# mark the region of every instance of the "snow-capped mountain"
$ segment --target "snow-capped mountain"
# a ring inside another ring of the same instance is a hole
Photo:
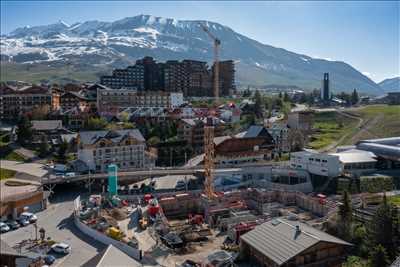
[[[9,34],[1,37],[0,41],[2,68],[11,69],[2,73],[9,73],[22,64],[30,63],[29,72],[38,74],[40,78],[55,79],[64,78],[83,79],[76,76],[76,71],[89,72],[95,77],[115,67],[124,67],[135,62],[139,58],[149,55],[160,61],[172,59],[196,59],[212,62],[213,49],[211,40],[202,29],[200,24],[206,25],[212,33],[221,39],[221,59],[235,59],[237,72],[237,83],[245,85],[266,85],[270,84],[287,85],[295,85],[307,89],[319,88],[321,84],[321,78],[324,72],[330,72],[332,89],[337,91],[359,89],[365,92],[375,94],[381,93],[381,88],[371,80],[349,65],[343,62],[317,59],[260,43],[234,31],[230,28],[217,23],[206,21],[193,21],[156,17],[148,15],[140,15],[111,22],[89,21],[69,25],[61,21],[51,25],[18,28]],[[62,71],[66,65],[71,70],[67,73]],[[48,78],[43,69],[50,73]],[[23,80],[24,76],[17,79]],[[1,77],[5,79],[10,77]]]

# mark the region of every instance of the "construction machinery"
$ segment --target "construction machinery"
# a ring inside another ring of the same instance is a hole
[[[213,116],[216,110],[212,109],[207,119],[204,130],[204,140],[205,156],[204,160],[205,172],[205,192],[208,198],[210,199],[214,198],[213,178],[214,162],[214,125]],[[215,107],[218,106],[219,98],[219,50],[221,43],[220,39],[219,39],[210,32],[207,26],[200,24],[204,32],[213,40],[214,48],[214,81],[213,85],[214,93],[214,103]]]
[[[204,219],[203,215],[199,214],[194,215],[190,214],[189,214],[188,218],[189,220],[189,224],[196,225],[202,225],[204,223]]]
[[[200,24],[200,25],[205,33],[206,32],[209,37],[213,40],[214,44],[214,92],[215,102],[218,103],[219,95],[219,50],[221,43],[220,39],[219,39],[210,32],[208,28],[204,24]]]
[[[119,241],[124,237],[124,235],[122,231],[114,227],[110,227],[107,232],[107,235],[112,238]]]

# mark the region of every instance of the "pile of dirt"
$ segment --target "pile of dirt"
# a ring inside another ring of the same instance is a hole
[[[124,220],[127,218],[127,214],[125,210],[124,209],[114,208],[111,212],[111,216],[115,219],[119,221]]]

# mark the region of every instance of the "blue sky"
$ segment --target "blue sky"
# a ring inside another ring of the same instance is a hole
[[[236,31],[260,42],[315,57],[344,61],[352,65],[375,81],[380,81],[386,78],[400,75],[400,28],[399,24],[400,2],[396,1],[390,1],[318,2],[314,1],[306,2],[295,1],[289,2],[234,1],[208,2],[204,1],[198,2],[167,2],[149,1],[145,2],[73,1],[5,1],[1,0],[1,33],[5,34],[18,27],[28,25],[33,26],[53,23],[62,20],[69,23],[95,19],[106,21],[111,21],[140,14],[144,14],[181,19],[203,19],[218,22],[230,27]]]

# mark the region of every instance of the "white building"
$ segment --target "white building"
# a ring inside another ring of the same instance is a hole
[[[298,169],[307,170],[311,174],[330,177],[336,177],[342,174],[343,170],[343,164],[340,160],[340,157],[336,155],[323,154],[306,151],[291,153],[290,163],[290,167],[294,169]]]
[[[138,108],[148,107],[155,108],[173,108],[181,106],[184,103],[183,94],[178,92],[161,92],[151,91],[145,92],[127,89],[99,89],[97,93],[97,102],[98,108],[100,112],[104,112],[116,110],[129,107]]]
[[[331,155],[338,156],[340,161],[343,165],[343,169],[345,173],[359,174],[376,170],[377,164],[377,158],[373,152],[365,151],[354,149],[347,150],[331,154]]]
[[[77,138],[78,144],[78,160],[81,160],[86,163],[89,169],[101,172],[106,171],[108,165],[112,163],[117,165],[121,170],[132,169],[138,169],[154,167],[156,156],[147,151],[145,140],[139,130],[135,129],[128,129],[130,130],[105,131],[84,131],[79,133]]]

